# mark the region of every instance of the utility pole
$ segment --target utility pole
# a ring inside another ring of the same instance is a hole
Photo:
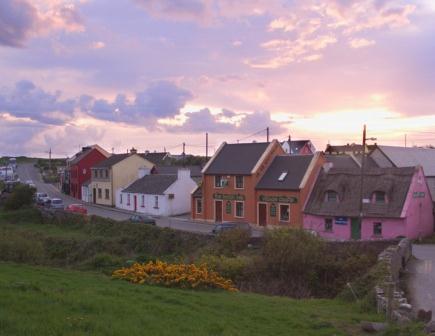
[[[51,157],[52,151],[50,146],[49,153],[49,169],[51,172],[51,166],[52,168],[51,161]]]
[[[407,134],[404,135],[405,145],[405,149],[407,146]]]
[[[182,146],[183,144],[183,150],[182,154],[183,160],[183,167],[185,167],[185,143],[183,142]]]
[[[208,160],[208,133],[206,133],[206,160]]]
[[[267,143],[269,143],[269,127],[266,128],[267,138]]]
[[[288,138],[289,150],[289,154],[292,154],[291,147],[291,135],[289,134]]]

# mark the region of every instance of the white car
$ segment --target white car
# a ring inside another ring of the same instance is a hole
[[[56,198],[52,198],[49,203],[49,208],[52,209],[64,209],[64,204],[62,199]]]

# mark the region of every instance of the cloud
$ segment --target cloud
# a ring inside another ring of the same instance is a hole
[[[84,31],[83,21],[74,4],[65,4],[57,1],[44,3],[38,7],[34,5],[28,0],[2,0],[0,3],[0,45],[12,47],[23,47],[30,37],[50,33],[48,32],[59,30],[70,32]]]
[[[281,124],[271,119],[271,114],[268,112],[259,111],[250,113],[237,113],[223,108],[220,113],[212,113],[207,107],[196,112],[190,112],[185,114],[186,121],[181,125],[165,125],[165,130],[172,132],[195,133],[200,133],[207,132],[227,134],[235,133],[236,134],[246,134],[255,132],[262,128],[269,127],[275,133],[281,133],[286,129]]]
[[[101,49],[105,47],[105,43],[101,41],[96,41],[91,44],[91,49]]]
[[[370,40],[363,38],[354,38],[349,41],[349,45],[353,48],[356,49],[366,47],[373,45],[377,44],[376,43],[374,40]]]
[[[31,81],[23,80],[16,83],[14,88],[10,89],[4,89],[0,91],[0,112],[6,113],[18,118],[25,118],[45,124],[61,125],[72,119],[76,103],[74,99],[61,100],[61,92],[49,93],[40,88],[36,87]]]
[[[375,44],[376,41],[352,37],[354,34],[375,29],[396,29],[410,24],[410,17],[417,6],[404,3],[403,1],[383,0],[376,1],[372,0],[351,1],[333,0],[328,0],[320,2],[311,0],[290,4],[291,11],[284,15],[280,15],[269,22],[268,29],[269,34],[280,35],[278,39],[274,38],[260,44],[262,48],[266,49],[271,55],[246,60],[245,63],[254,68],[273,69],[279,68],[295,62],[314,61],[322,58],[323,53],[312,51],[318,51],[338,42],[342,36],[351,41],[349,45],[353,48],[360,48]]]

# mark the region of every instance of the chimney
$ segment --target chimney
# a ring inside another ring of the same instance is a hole
[[[130,154],[137,154],[137,148],[136,150],[133,146],[130,150]]]
[[[190,169],[186,169],[180,168],[182,169],[178,169],[177,175],[177,179],[183,179],[190,178]]]
[[[151,171],[151,169],[146,167],[142,167],[138,169],[138,177],[139,179],[147,175],[150,175]]]

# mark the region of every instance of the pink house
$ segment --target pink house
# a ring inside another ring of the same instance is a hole
[[[360,240],[393,239],[399,237],[417,238],[429,235],[434,232],[434,221],[432,199],[424,174],[423,170],[420,166],[403,168],[371,168],[366,170],[364,174],[363,201],[363,216],[361,224],[359,219],[361,174],[359,169],[347,169],[329,168],[325,166],[318,178],[304,209],[304,229],[316,231],[323,238],[334,240]]]

